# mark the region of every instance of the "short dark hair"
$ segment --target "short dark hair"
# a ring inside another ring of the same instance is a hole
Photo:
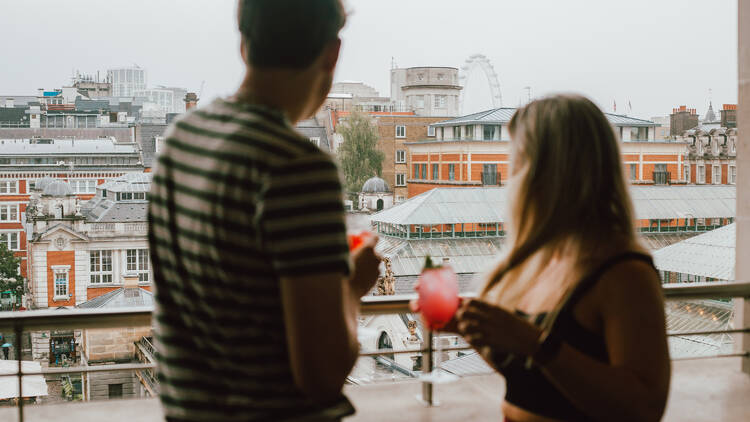
[[[336,39],[346,20],[346,16],[341,0],[239,0],[238,17],[240,32],[246,43],[248,61],[253,66],[264,68],[304,68],[310,65],[321,53],[326,45]]]

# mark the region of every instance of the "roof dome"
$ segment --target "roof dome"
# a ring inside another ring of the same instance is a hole
[[[57,181],[56,180],[55,178],[48,177],[44,177],[39,179],[35,182],[34,189],[42,191],[53,182]]]
[[[64,181],[60,180],[54,180],[44,187],[42,194],[50,196],[62,196],[73,195],[74,193],[73,189],[70,184]]]
[[[388,184],[382,178],[374,177],[367,180],[364,184],[362,188],[362,193],[377,193],[390,192]]]

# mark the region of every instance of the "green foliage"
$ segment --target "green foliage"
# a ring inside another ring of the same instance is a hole
[[[349,115],[347,123],[341,125],[340,132],[345,140],[338,150],[338,157],[345,181],[345,188],[349,193],[359,192],[366,180],[372,177],[381,175],[384,153],[376,147],[379,137],[375,127],[368,116],[361,113],[353,112]]]
[[[4,243],[0,243],[0,291],[5,291],[10,290],[17,294],[18,292],[17,287],[23,285],[23,279],[19,272],[19,267],[20,259],[14,256],[13,251],[10,251]]]

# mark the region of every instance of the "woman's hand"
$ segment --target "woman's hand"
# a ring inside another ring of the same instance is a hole
[[[488,348],[495,352],[510,353],[523,356],[529,356],[535,352],[542,330],[529,322],[501,308],[479,300],[470,300],[456,315],[458,332],[477,350]]]

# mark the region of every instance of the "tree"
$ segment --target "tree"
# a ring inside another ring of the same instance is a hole
[[[379,136],[375,127],[367,115],[353,111],[349,116],[347,122],[341,126],[340,132],[345,140],[338,150],[338,157],[345,181],[345,189],[351,193],[360,191],[365,181],[373,176],[381,176],[384,153],[377,148]]]
[[[19,293],[18,287],[23,286],[24,278],[20,275],[19,270],[20,259],[15,256],[13,252],[8,249],[6,243],[0,243],[0,291],[5,291],[10,290],[17,294]]]

